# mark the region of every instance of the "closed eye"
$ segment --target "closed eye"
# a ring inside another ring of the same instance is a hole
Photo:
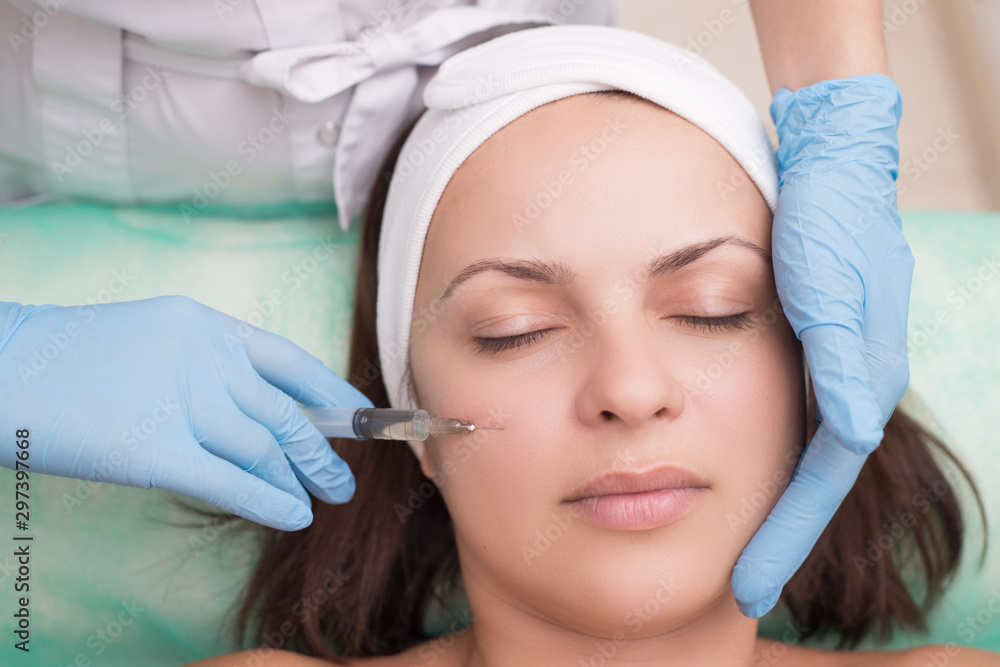
[[[744,329],[751,325],[751,316],[747,313],[740,313],[731,315],[718,317],[710,317],[688,316],[687,315],[677,316],[681,321],[703,328],[711,332],[718,331],[730,331]]]
[[[494,355],[506,350],[516,349],[532,344],[554,329],[535,331],[508,337],[475,337],[476,354]],[[747,328],[751,322],[751,317],[747,312],[719,317],[705,317],[684,315],[675,317],[686,323],[711,332],[728,331],[738,330]]]
[[[477,350],[477,354],[496,354],[505,350],[519,348],[523,346],[531,344],[552,330],[542,330],[506,337],[494,337],[490,338],[480,337],[475,338]]]

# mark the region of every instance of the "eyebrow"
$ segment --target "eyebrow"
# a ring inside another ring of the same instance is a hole
[[[488,271],[498,271],[519,279],[555,286],[566,286],[574,280],[576,274],[562,262],[553,263],[537,260],[517,260],[485,259],[473,263],[457,274],[449,283],[435,303],[440,303],[450,296],[456,287],[475,275]],[[697,242],[653,259],[648,265],[644,281],[673,272],[696,261],[718,247],[725,245],[732,245],[749,249],[769,263],[773,260],[767,251],[746,238],[736,235],[717,237]]]

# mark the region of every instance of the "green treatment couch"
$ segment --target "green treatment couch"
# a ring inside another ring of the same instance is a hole
[[[21,303],[74,305],[181,294],[295,341],[341,375],[345,374],[358,244],[358,231],[341,232],[332,205],[206,211],[186,221],[175,207],[116,207],[76,203],[48,203],[30,207],[0,209],[0,296]],[[0,665],[175,665],[238,649],[223,628],[233,602],[256,557],[252,532],[170,526],[170,521],[191,519],[166,492],[38,475],[31,476],[30,654],[14,650],[15,581],[13,472],[0,468]],[[1000,214],[903,212],[904,230],[917,257],[910,311],[911,390],[904,400],[970,464],[987,506],[991,542],[984,567],[976,569],[982,532],[974,526],[961,572],[934,614],[929,635],[898,634],[886,648],[948,642],[1000,650],[1000,487],[1000,451],[992,419],[1000,406]],[[763,619],[761,634],[794,642],[799,640],[779,608]],[[454,610],[426,620],[429,630],[439,632],[451,624]]]

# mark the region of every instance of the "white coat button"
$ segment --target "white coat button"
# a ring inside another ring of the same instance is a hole
[[[335,146],[339,137],[340,132],[340,128],[334,121],[327,121],[320,125],[317,131],[317,139],[319,143],[329,146]]]

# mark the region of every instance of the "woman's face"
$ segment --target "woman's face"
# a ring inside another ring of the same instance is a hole
[[[437,415],[503,429],[429,439],[422,468],[439,486],[452,517],[470,605],[491,596],[580,631],[602,632],[618,627],[632,636],[661,633],[720,604],[734,607],[729,579],[737,559],[784,489],[805,437],[804,377],[798,342],[780,310],[769,260],[771,211],[731,154],[706,133],[672,113],[644,101],[580,94],[537,108],[496,133],[465,162],[448,184],[429,228],[416,293],[411,340],[412,373],[421,407]],[[681,469],[695,488],[572,503],[581,487],[606,472],[644,472],[667,464]]]

